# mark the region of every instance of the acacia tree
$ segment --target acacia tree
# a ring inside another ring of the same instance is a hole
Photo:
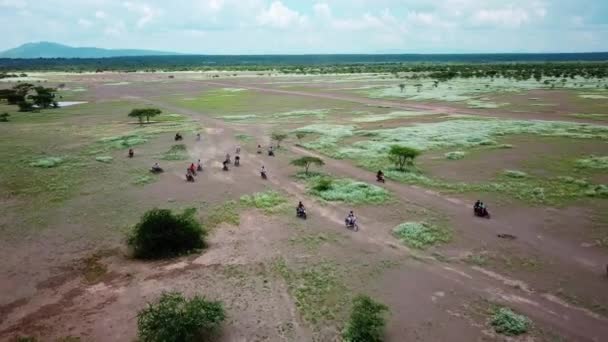
[[[287,134],[278,132],[273,132],[271,135],[271,139],[277,141],[277,148],[280,147],[280,142],[286,139],[287,138]]]
[[[400,171],[405,171],[405,165],[413,166],[413,162],[416,157],[421,153],[420,151],[406,146],[394,145],[390,147],[389,154],[389,159],[394,162],[397,167]]]
[[[57,109],[58,105],[55,99],[55,94],[56,90],[53,88],[47,88],[40,86],[34,88],[35,94],[28,96],[38,108],[46,109],[52,106]]]
[[[305,156],[298,159],[293,160],[289,163],[292,165],[305,168],[305,174],[308,175],[309,167],[313,164],[314,164],[318,166],[323,166],[324,164],[323,160],[319,158],[312,156]]]
[[[143,124],[143,118],[145,117],[147,122],[149,122],[150,117],[153,117],[161,114],[163,112],[159,109],[153,108],[141,108],[137,109],[133,109],[128,115],[130,117],[137,117],[139,121],[140,124]]]

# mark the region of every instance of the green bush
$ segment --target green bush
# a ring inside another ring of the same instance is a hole
[[[528,175],[524,172],[516,170],[504,170],[503,174],[508,177],[513,178],[526,178]]]
[[[378,342],[383,341],[383,330],[386,323],[385,321],[384,312],[388,311],[388,307],[383,304],[376,302],[368,296],[360,295],[353,300],[353,307],[349,321],[343,333],[343,337],[346,342]]]
[[[204,238],[206,237],[207,231],[203,229],[200,223],[194,217],[196,209],[187,209],[183,213],[178,215],[174,214],[169,209],[159,209],[155,208],[145,213],[140,221],[134,228],[128,240],[128,244],[134,249],[134,257],[148,259],[170,257],[185,254],[197,249],[203,248],[205,244]]]
[[[423,249],[436,244],[449,242],[451,239],[451,234],[449,230],[423,222],[406,222],[394,228],[393,232],[397,238],[398,238],[405,244],[414,248]]]
[[[531,324],[530,320],[526,317],[515,313],[509,308],[502,307],[495,310],[493,315],[491,323],[497,333],[513,336],[522,334],[527,332]]]
[[[601,156],[603,157],[595,156],[589,156],[588,158],[578,159],[576,162],[576,166],[580,168],[582,168],[604,170],[608,169],[608,156]]]
[[[218,301],[210,301],[202,297],[196,296],[191,299],[187,299],[181,294],[177,292],[164,293],[156,303],[148,303],[147,307],[138,313],[138,330],[140,342],[169,342],[202,341],[209,340],[219,329],[226,317],[222,303]]]
[[[322,178],[318,179],[312,187],[313,190],[319,192],[329,191],[332,188],[333,180],[329,178]]]
[[[454,152],[449,152],[445,154],[446,159],[451,160],[459,160],[464,158],[466,154],[465,152],[459,151],[452,151]]]

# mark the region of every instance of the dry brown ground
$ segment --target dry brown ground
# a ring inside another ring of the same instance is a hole
[[[344,272],[343,279],[349,292],[366,292],[390,306],[391,313],[387,329],[388,341],[474,341],[505,340],[492,332],[479,308],[489,301],[506,304],[532,317],[538,329],[519,340],[553,340],[557,335],[569,341],[603,341],[608,334],[608,319],[588,309],[593,303],[608,306],[604,265],[608,257],[607,251],[588,246],[575,230],[591,226],[592,208],[533,208],[516,204],[493,207],[493,220],[480,220],[471,216],[469,205],[473,198],[443,195],[418,187],[392,183],[385,185],[396,197],[389,205],[356,207],[362,228],[357,234],[343,229],[342,220],[350,206],[321,203],[307,195],[303,186],[290,177],[296,171],[287,164],[294,154],[315,155],[311,152],[291,145],[274,159],[255,154],[251,147],[256,141],[267,145],[271,126],[241,125],[232,126],[200,113],[165,103],[156,96],[171,94],[196,94],[203,89],[229,85],[283,94],[251,79],[214,81],[196,80],[165,82],[166,75],[142,74],[77,75],[73,80],[86,85],[94,102],[120,98],[153,105],[200,120],[206,131],[200,144],[188,135],[185,141],[193,159],[202,156],[206,169],[193,185],[183,182],[181,169],[170,169],[154,184],[126,191],[109,200],[125,203],[122,215],[131,215],[134,221],[144,209],[154,206],[197,206],[206,214],[210,205],[269,188],[283,191],[295,204],[300,198],[306,202],[311,218],[304,223],[287,214],[268,216],[256,210],[242,211],[239,226],[221,225],[212,231],[209,248],[199,255],[160,262],[141,262],[128,259],[121,231],[104,226],[102,213],[92,213],[93,220],[82,219],[71,222],[69,216],[82,211],[92,211],[105,200],[93,194],[77,196],[55,212],[47,229],[21,240],[1,241],[0,339],[9,340],[18,335],[33,335],[46,342],[70,335],[96,341],[132,341],[136,336],[136,312],[166,289],[224,300],[230,318],[223,329],[222,341],[332,341],[337,337],[341,322],[327,322],[321,330],[302,318],[284,280],[272,269],[276,260],[283,259],[291,268],[304,268],[328,260]],[[393,238],[390,231],[397,223],[440,214],[454,230],[454,242],[425,252],[411,251]],[[445,114],[463,110],[426,104],[371,100],[343,94],[317,94],[289,91],[289,95],[326,98],[400,108],[434,110]],[[257,138],[253,144],[244,144],[243,166],[222,173],[218,161],[236,146],[235,133],[247,133]],[[326,160],[325,172],[370,182],[373,176],[345,161]],[[168,133],[136,150],[141,159],[134,161],[148,166],[155,151],[165,151],[173,143]],[[329,234],[336,238],[312,248],[292,241],[315,234]],[[470,254],[482,252],[494,256],[497,261],[480,267],[464,262]],[[108,269],[100,276],[87,280],[87,261],[91,259]],[[560,290],[580,299],[577,306],[554,296]],[[269,181],[261,181],[257,171],[263,163],[269,170]],[[109,87],[103,83],[128,80],[145,83]],[[517,240],[497,239],[499,233],[514,234]],[[539,267],[518,267],[527,260],[535,260]],[[528,113],[531,118],[547,118],[544,114]],[[503,115],[520,118],[520,113]],[[12,220],[9,213],[1,219]]]

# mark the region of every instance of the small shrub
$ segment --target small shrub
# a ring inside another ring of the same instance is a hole
[[[10,115],[9,114],[5,112],[5,113],[0,114],[0,122],[7,122],[10,120],[8,119]]]
[[[167,342],[204,341],[213,336],[219,329],[226,316],[222,303],[218,301],[210,301],[197,295],[191,299],[187,299],[181,294],[177,292],[164,293],[156,303],[148,303],[147,307],[138,313],[138,332],[141,342]]]
[[[97,156],[95,159],[96,161],[104,163],[111,163],[113,159],[113,157],[109,156]]]
[[[161,159],[166,160],[187,160],[189,156],[187,152],[187,150],[186,145],[182,144],[177,144],[179,145],[174,145],[168,150],[170,151],[165,152],[161,158]]]
[[[527,332],[531,324],[530,320],[526,317],[515,313],[509,308],[502,307],[495,310],[493,315],[491,323],[497,333],[512,336],[519,335]]]
[[[152,183],[157,180],[157,177],[156,177],[149,175],[142,175],[140,176],[139,176],[133,180],[133,184],[138,185],[144,185]]]
[[[449,152],[445,154],[446,159],[451,160],[459,160],[464,158],[466,154],[465,152],[459,151],[452,151],[454,152]]]
[[[512,178],[516,178],[518,179],[525,178],[528,176],[525,172],[514,170],[506,170],[502,173],[506,176]]]
[[[386,305],[376,302],[368,296],[360,295],[353,300],[353,307],[349,321],[343,333],[344,342],[379,342],[383,341],[383,330],[386,323],[384,313],[389,310]]]
[[[332,188],[333,180],[329,178],[324,177],[319,179],[315,182],[315,183],[312,188],[314,191],[321,192],[328,191]]]
[[[32,162],[28,165],[35,167],[46,168],[52,168],[57,166],[62,163],[65,159],[58,157],[45,157],[47,158],[42,158]]]
[[[599,184],[601,185],[596,185],[592,186],[587,190],[585,191],[585,195],[591,197],[608,198],[608,185],[607,185]]]
[[[406,222],[394,228],[393,232],[397,238],[398,238],[405,244],[414,248],[423,249],[436,244],[449,242],[451,239],[451,234],[447,229],[443,229],[437,226],[422,222]]]
[[[187,209],[183,213],[178,215],[174,214],[169,209],[157,209],[155,208],[145,213],[140,221],[134,228],[128,240],[128,244],[133,248],[135,257],[144,259],[170,257],[185,254],[204,247],[204,239],[207,233],[202,227],[200,223],[194,217],[195,209]]]

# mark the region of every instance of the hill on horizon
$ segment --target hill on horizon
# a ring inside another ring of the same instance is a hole
[[[156,56],[179,55],[179,53],[162,51],[129,49],[107,49],[91,47],[76,47],[50,42],[37,42],[35,43],[27,43],[15,48],[0,52],[0,58],[105,58],[112,57],[147,56]]]

